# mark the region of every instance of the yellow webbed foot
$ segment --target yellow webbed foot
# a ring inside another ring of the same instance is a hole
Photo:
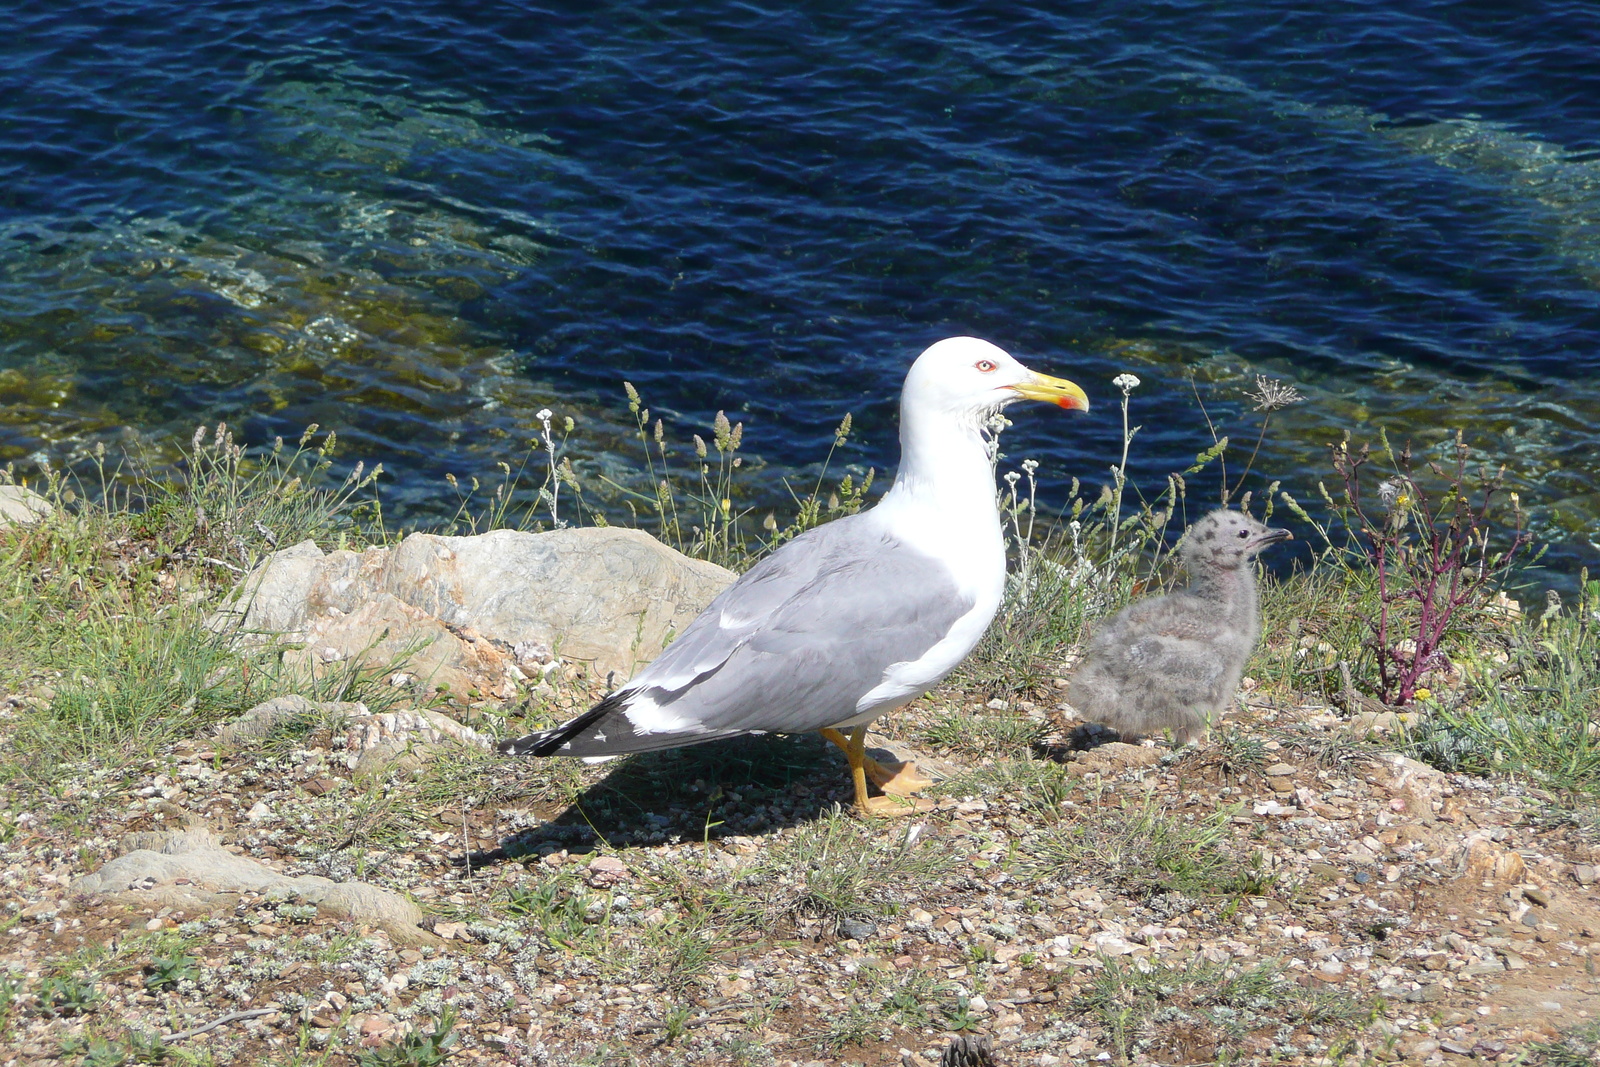
[[[869,781],[884,793],[899,797],[906,797],[937,784],[932,780],[921,774],[914,760],[898,763],[879,761],[867,757],[864,761],[864,771]]]
[[[897,796],[878,796],[858,797],[856,805],[857,814],[866,818],[881,818],[910,816],[930,812],[937,806],[933,801],[925,799],[915,799]]]

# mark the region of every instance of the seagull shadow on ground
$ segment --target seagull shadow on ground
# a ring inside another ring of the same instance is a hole
[[[621,848],[684,842],[709,842],[737,836],[762,835],[816,821],[837,805],[848,808],[853,801],[847,762],[835,745],[816,734],[749,736],[618,758],[604,778],[585,787],[566,807],[544,823],[504,838],[496,849],[471,853],[456,862],[476,868],[506,861],[521,861],[564,849],[570,853],[589,853],[600,847]],[[891,758],[890,753],[869,746],[868,752]]]

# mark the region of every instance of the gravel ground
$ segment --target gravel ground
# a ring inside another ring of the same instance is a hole
[[[67,772],[49,793],[12,803],[0,826],[0,1063],[137,1062],[163,1034],[169,1063],[439,1063],[426,1038],[449,1013],[452,1060],[540,1064],[931,1065],[960,1033],[990,1034],[997,1064],[1281,1062],[1510,1062],[1563,1030],[1600,1018],[1600,911],[1592,834],[1554,798],[1511,782],[1442,774],[1356,737],[1330,708],[1243,705],[1208,742],[1188,750],[1115,743],[1079,751],[1055,689],[1009,706],[940,691],[884,725],[950,777],[934,792],[938,809],[909,819],[865,822],[837,809],[849,796],[841,759],[820,738],[756,739],[582,768],[446,748],[390,774],[354,774],[342,729],[322,728],[231,754],[203,737],[126,770]],[[269,894],[235,893],[200,911],[139,903],[139,885],[115,900],[72,893],[72,882],[122,853],[125,834],[196,825],[279,873],[361,880],[408,894],[428,915],[413,935],[389,933]]]

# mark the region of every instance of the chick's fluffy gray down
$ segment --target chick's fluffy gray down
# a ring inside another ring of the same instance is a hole
[[[1171,730],[1179,744],[1201,739],[1235,693],[1246,662],[1260,636],[1260,618],[1253,558],[1268,545],[1291,536],[1288,530],[1271,529],[1240,512],[1223,509],[1208,514],[1189,529],[1179,554],[1191,581],[1186,590],[1133,603],[1100,624],[1088,644],[1082,664],[1069,686],[1068,699],[1086,722],[1100,722],[1126,737]]]

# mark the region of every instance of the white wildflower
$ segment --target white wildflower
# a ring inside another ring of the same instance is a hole
[[[1121,390],[1126,398],[1132,391],[1140,386],[1141,380],[1135,375],[1125,372],[1115,377],[1112,384]]]

